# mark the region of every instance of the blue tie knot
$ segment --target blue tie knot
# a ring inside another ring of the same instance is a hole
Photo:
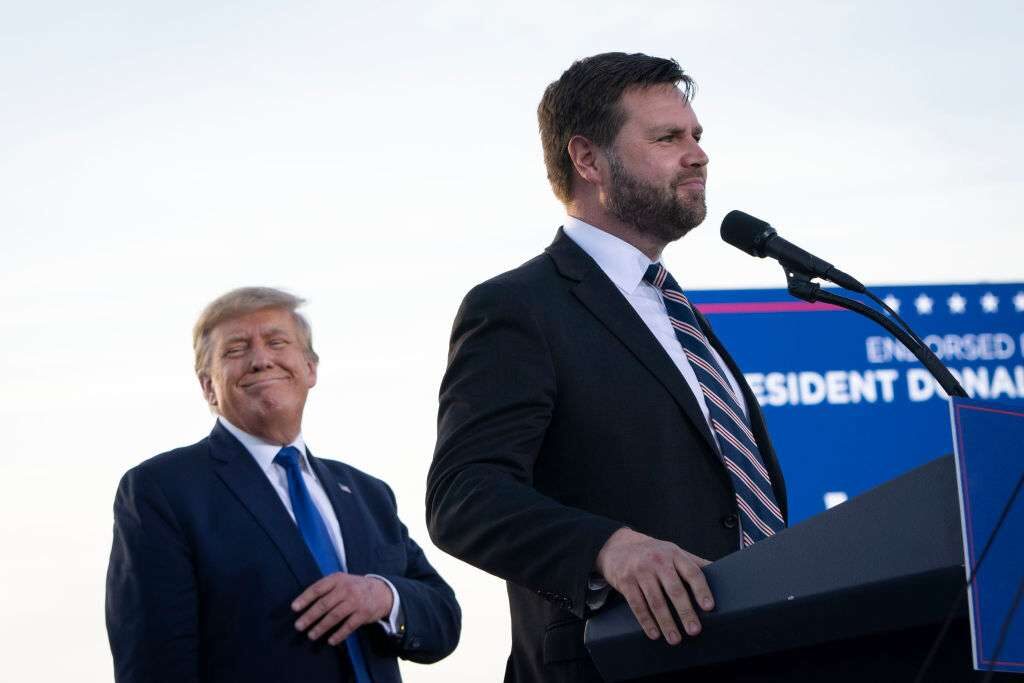
[[[300,453],[298,449],[293,446],[285,446],[278,452],[273,461],[288,470],[295,470],[299,469],[299,463]]]

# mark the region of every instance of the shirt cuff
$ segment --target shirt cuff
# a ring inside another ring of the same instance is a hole
[[[365,576],[375,578],[381,580],[388,586],[392,593],[393,599],[393,605],[387,620],[379,620],[378,622],[387,634],[391,636],[399,635],[399,624],[397,623],[400,612],[400,597],[396,588],[389,580],[382,576],[374,574],[368,574]]]
[[[606,580],[598,574],[594,573],[589,576],[585,601],[587,607],[591,610],[596,610],[603,606],[607,599],[611,589]]]

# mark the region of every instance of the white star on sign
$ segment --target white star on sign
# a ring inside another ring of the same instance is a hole
[[[914,301],[918,314],[924,315],[931,314],[934,302],[935,301],[922,292]]]
[[[955,314],[961,314],[965,312],[967,300],[957,293],[954,293],[947,301],[950,313]]]
[[[890,293],[883,300],[885,304],[897,313],[899,313],[900,307],[900,300]]]
[[[1024,312],[1024,292],[1018,292],[1013,299],[1014,307],[1017,312]]]
[[[987,292],[980,298],[980,302],[985,313],[994,313],[998,311],[999,298],[990,292]]]

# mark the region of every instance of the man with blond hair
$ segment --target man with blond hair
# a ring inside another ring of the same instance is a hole
[[[397,516],[394,494],[385,483],[340,462],[314,458],[304,444],[300,426],[308,392],[316,383],[318,361],[307,320],[297,311],[303,300],[279,289],[249,287],[234,290],[209,303],[194,327],[195,370],[204,395],[217,419],[211,434],[197,443],[156,456],[129,471],[121,480],[114,506],[115,523],[106,594],[107,624],[117,681],[345,681],[383,683],[401,680],[396,657],[429,664],[451,653],[459,639],[461,614],[452,590],[434,570]]]

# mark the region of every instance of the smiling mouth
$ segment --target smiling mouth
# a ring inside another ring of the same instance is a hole
[[[274,377],[270,378],[263,378],[250,382],[238,385],[242,388],[246,389],[263,386],[264,385],[279,381],[284,381],[290,378],[287,377]]]

